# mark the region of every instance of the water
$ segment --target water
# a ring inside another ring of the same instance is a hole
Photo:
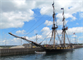
[[[83,48],[78,48],[80,49],[76,49],[72,51],[61,53],[54,54],[56,53],[52,54],[32,54],[24,55],[14,56],[0,57],[0,60],[83,60]]]

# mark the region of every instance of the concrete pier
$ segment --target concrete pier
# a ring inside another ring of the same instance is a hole
[[[44,49],[40,48],[3,48],[5,49],[0,49],[0,56],[4,56],[17,55],[21,55],[28,54],[35,53],[35,51],[42,51]],[[83,48],[83,45],[74,45],[75,49],[79,48]]]
[[[83,48],[83,45],[74,45],[75,50],[76,49],[79,48]]]
[[[44,49],[38,48],[12,48],[10,49],[0,49],[0,56],[4,56],[15,55],[22,55],[26,54],[35,53],[35,51],[40,51]]]

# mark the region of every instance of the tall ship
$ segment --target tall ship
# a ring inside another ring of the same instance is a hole
[[[55,12],[54,1],[52,5],[53,9],[53,20],[52,33],[50,40],[50,41],[53,40],[53,44],[52,45],[48,45],[44,46],[40,44],[42,43],[39,43],[29,40],[24,37],[20,37],[11,33],[10,31],[9,34],[17,38],[20,38],[27,41],[32,43],[33,44],[42,48],[43,48],[44,51],[46,51],[46,53],[57,52],[64,52],[62,51],[66,52],[64,51],[70,51],[74,49],[74,47],[70,42],[68,37],[68,35],[66,40],[66,34],[67,36],[66,30],[68,30],[68,27],[65,26],[65,19],[64,12],[64,8],[61,8],[62,11],[63,9],[63,14],[62,12],[63,17],[62,21],[63,23],[62,32],[62,36],[61,34],[62,38],[61,38],[58,36],[60,44],[57,45],[56,42],[55,38],[56,38],[57,29],[58,27],[56,21],[56,15],[55,17],[56,13]],[[69,44],[66,44],[66,41],[68,38]]]

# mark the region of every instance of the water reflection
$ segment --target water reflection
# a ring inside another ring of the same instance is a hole
[[[34,59],[39,58],[41,60],[45,60],[43,59],[48,60],[67,60],[70,55],[71,58],[71,54],[74,52],[72,51],[67,52],[57,53],[52,53],[40,54],[36,54],[36,58]]]
[[[64,52],[60,53],[62,52],[58,53],[54,53],[50,54],[51,53],[41,54],[34,54],[22,55],[14,56],[0,57],[0,60],[83,60],[83,48],[79,49],[76,49],[72,51],[66,52]]]

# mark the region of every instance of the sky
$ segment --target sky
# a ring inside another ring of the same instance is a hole
[[[25,43],[29,43],[28,42],[18,38],[16,38],[8,34],[10,32],[18,36],[25,37],[30,40],[35,41],[36,41],[36,36],[37,38],[37,43],[41,43],[39,42],[43,41],[43,43],[46,43],[46,40],[48,44],[51,36],[53,20],[52,16],[53,12],[53,6],[52,8],[53,0],[0,0],[0,45],[21,45]],[[64,8],[65,24],[67,28],[68,26],[68,30],[66,31],[69,38],[72,43],[83,43],[83,0],[54,0],[55,14],[56,12],[56,19],[58,27],[57,32],[61,38],[62,26],[63,22],[62,21],[62,12],[64,12],[60,9],[63,8]],[[59,40],[56,36],[56,43],[60,42],[59,41]],[[67,40],[66,42],[68,42]]]

